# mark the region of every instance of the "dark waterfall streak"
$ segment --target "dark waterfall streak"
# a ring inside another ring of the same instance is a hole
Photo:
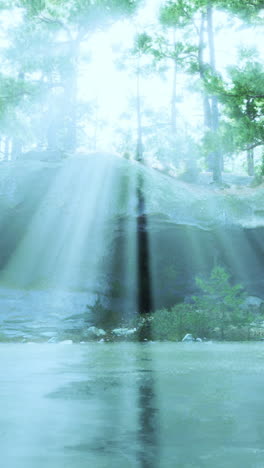
[[[141,174],[139,174],[137,184],[137,245],[137,261],[138,295],[138,310],[141,315],[150,313],[153,309],[152,294],[151,285],[150,262],[149,242],[148,225],[148,221],[146,213],[144,190],[144,182]],[[151,332],[150,325],[148,322],[142,327],[139,336],[139,340],[142,341],[151,339]]]
[[[156,468],[160,465],[159,461],[160,457],[160,443],[159,439],[160,429],[160,414],[157,398],[155,362],[154,357],[152,354],[152,349],[146,343],[145,346],[140,345],[137,356],[138,379],[136,379],[138,390],[138,430],[138,460],[140,468]]]
[[[140,463],[140,468],[156,468],[159,464],[159,447],[158,432],[159,412],[156,405],[155,383],[153,370],[147,378],[145,374],[139,385],[139,393],[138,404],[140,412],[139,413],[139,429],[138,436],[140,447],[138,458]]]

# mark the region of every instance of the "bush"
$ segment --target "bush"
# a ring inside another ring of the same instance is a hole
[[[241,328],[249,325],[253,318],[251,314],[247,311],[242,309],[241,306],[245,298],[245,294],[241,285],[236,285],[232,286],[230,282],[230,276],[223,267],[217,266],[212,271],[209,279],[196,278],[196,284],[201,289],[203,294],[199,297],[194,297],[193,300],[197,308],[202,309],[207,316],[211,329],[218,327],[220,328],[220,337],[222,340],[226,338],[226,331],[231,327]]]
[[[179,339],[180,331],[179,332],[180,324],[178,315],[175,311],[171,311],[166,309],[161,310],[157,311],[152,315],[151,324],[151,335],[154,340],[172,340],[174,341]]]
[[[99,297],[98,297],[93,305],[87,305],[86,308],[90,311],[91,315],[89,318],[95,326],[106,328],[111,328],[111,326],[116,325],[117,321],[117,318],[115,313],[104,305]]]
[[[151,330],[152,338],[156,340],[168,340],[177,341],[182,339],[187,333],[191,333],[195,338],[208,336],[211,330],[208,324],[208,320],[207,315],[204,311],[196,310],[194,306],[189,304],[177,304],[171,310],[164,309],[157,311],[150,316],[151,324]]]
[[[249,335],[249,327],[253,317],[248,311],[241,308],[245,295],[241,285],[232,285],[230,282],[230,277],[224,268],[218,266],[213,269],[209,278],[205,279],[198,277],[196,279],[196,284],[202,291],[201,296],[193,297],[193,302],[190,304],[178,304],[169,310],[165,309],[159,310],[149,316],[147,320],[150,320],[152,338],[155,340],[182,340],[186,333],[191,333],[193,337],[238,340],[248,339]],[[140,327],[140,318],[138,322],[138,327]]]

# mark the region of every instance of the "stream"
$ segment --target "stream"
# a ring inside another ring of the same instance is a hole
[[[89,301],[93,299],[93,295],[86,292],[61,290],[57,289],[21,289],[0,287],[0,301],[1,305],[0,324],[0,342],[37,342],[60,341],[68,339],[79,342],[85,337],[84,331],[90,324],[90,315],[86,306]]]
[[[69,344],[35,343],[29,344],[1,343],[0,348],[1,381],[0,386],[0,436],[1,465],[6,468],[113,468],[119,467],[145,468],[264,468],[264,401],[263,397],[264,379],[264,343],[150,343],[99,343]]]

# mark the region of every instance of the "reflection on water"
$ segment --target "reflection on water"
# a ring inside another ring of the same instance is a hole
[[[158,431],[159,425],[159,411],[157,405],[155,390],[155,376],[154,363],[151,357],[151,348],[146,344],[139,347],[140,362],[141,361],[145,369],[138,369],[144,372],[141,372],[138,382],[138,397],[139,419],[138,437],[140,446],[138,457],[141,468],[154,468],[158,467],[159,451]]]
[[[264,343],[240,344],[124,343],[117,344],[96,343],[87,345],[0,345],[1,384],[0,389],[0,445],[2,466],[10,468],[84,468],[88,467],[103,468],[129,467],[138,468],[263,468],[264,444],[263,396],[264,374]]]

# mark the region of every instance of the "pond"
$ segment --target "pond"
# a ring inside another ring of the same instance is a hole
[[[84,344],[0,344],[1,377],[0,390],[1,411],[0,416],[0,445],[2,466],[6,468],[114,468],[118,467],[151,468],[263,468],[264,444],[264,343],[88,343]]]

